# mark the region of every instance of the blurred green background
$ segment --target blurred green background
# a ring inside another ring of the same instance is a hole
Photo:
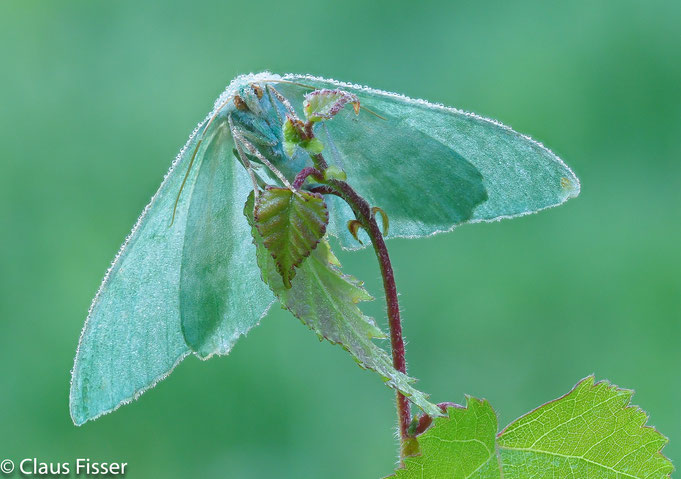
[[[490,399],[503,425],[538,405],[568,391],[579,379],[591,373],[637,391],[633,401],[650,413],[650,423],[672,439],[664,453],[681,461],[681,213],[681,1],[471,2],[434,1],[254,2],[201,1],[187,2],[3,0],[0,11],[0,458],[72,462],[78,457],[129,463],[128,478],[306,478],[377,478],[390,473],[395,461],[393,394],[374,375],[360,370],[342,349],[323,343],[284,311],[274,311],[226,358],[185,361],[167,380],[133,404],[78,429],[71,424],[66,404],[72,360],[88,306],[111,259],[187,137],[231,78],[250,71],[305,72],[368,85],[448,104],[495,118],[544,142],[570,164],[582,180],[583,195],[559,208],[511,221],[462,227],[453,233],[418,241],[394,240],[390,244],[401,294],[411,373],[435,400],[463,402],[465,393]],[[379,274],[371,251],[340,254],[346,269],[365,281],[380,299]],[[367,309],[385,325],[383,305],[377,300]]]

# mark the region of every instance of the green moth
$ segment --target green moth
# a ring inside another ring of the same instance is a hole
[[[81,336],[72,374],[70,408],[73,421],[80,425],[129,402],[167,376],[179,362],[192,353],[202,359],[228,354],[237,339],[258,324],[276,298],[296,296],[294,267],[303,261],[305,253],[286,251],[286,268],[279,268],[287,286],[279,289],[266,285],[258,265],[252,227],[242,211],[250,193],[272,191],[269,208],[289,212],[295,220],[316,223],[316,235],[306,243],[313,248],[320,244],[316,258],[318,271],[335,271],[338,261],[329,253],[325,237],[334,236],[345,249],[363,248],[347,224],[354,216],[349,206],[336,197],[328,197],[322,205],[314,194],[302,194],[294,183],[299,173],[312,165],[311,156],[322,152],[331,165],[323,174],[348,180],[384,217],[387,238],[425,236],[452,230],[456,225],[525,215],[560,204],[579,193],[579,180],[557,156],[537,142],[497,122],[451,108],[361,86],[304,75],[277,75],[267,72],[236,77],[190,137],[121,248],[94,299]],[[387,383],[406,394],[426,411],[430,405],[407,386],[408,379],[396,375]],[[315,128],[315,139],[305,140],[296,122],[300,110]],[[352,289],[357,300],[369,298],[356,282],[334,279],[337,289]],[[358,330],[365,328],[369,337],[380,337],[374,323],[353,311]],[[278,244],[276,234],[263,227],[264,244]],[[315,210],[300,209],[303,201],[315,201]],[[391,365],[381,356],[375,363]],[[363,366],[380,370],[369,362]]]

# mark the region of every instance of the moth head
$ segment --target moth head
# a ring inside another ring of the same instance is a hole
[[[263,101],[264,89],[258,84],[254,83],[242,86],[234,97],[234,106],[240,111],[247,112],[251,112],[256,115],[260,115],[264,112],[260,102]]]

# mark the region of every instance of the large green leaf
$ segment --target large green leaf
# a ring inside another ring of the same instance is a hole
[[[339,345],[351,353],[361,367],[378,372],[384,379],[387,385],[403,393],[415,404],[430,415],[441,415],[440,409],[428,401],[426,395],[411,386],[413,379],[395,369],[388,354],[374,343],[371,339],[384,338],[384,334],[370,317],[365,316],[356,303],[373,299],[363,287],[361,282],[339,270],[340,264],[331,251],[328,242],[323,240],[300,267],[291,288],[285,287],[274,260],[263,244],[263,239],[254,225],[253,210],[254,200],[251,194],[244,208],[244,213],[252,227],[252,232],[257,251],[257,258],[263,280],[279,299],[282,305],[322,338]]]
[[[274,258],[277,269],[282,277],[284,284],[287,288],[291,288],[291,281],[296,273],[296,269],[315,248],[324,235],[328,221],[328,211],[322,195],[304,191],[294,192],[288,188],[268,187],[261,194],[256,202],[254,214],[255,224],[263,240],[264,245]]]
[[[449,408],[447,417],[435,419],[433,427],[418,437],[422,455],[405,459],[405,467],[397,471],[393,477],[403,479],[416,478],[525,479],[529,478],[660,479],[669,477],[673,469],[671,462],[660,452],[668,440],[653,428],[645,425],[647,417],[641,409],[629,405],[632,391],[620,389],[605,382],[594,383],[594,377],[588,377],[580,382],[567,394],[538,408],[515,421],[495,437],[497,429],[497,417],[487,401],[467,397],[466,408]]]

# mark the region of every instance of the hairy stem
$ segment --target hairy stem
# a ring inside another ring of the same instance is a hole
[[[348,203],[370,238],[379,263],[385,292],[390,333],[393,366],[399,371],[406,374],[405,344],[402,335],[402,329],[397,290],[392,267],[388,251],[380,229],[372,213],[371,207],[367,201],[363,198],[346,182],[334,179],[330,179],[326,182],[330,189],[320,187],[320,192],[331,193],[338,195]],[[396,395],[399,431],[403,452],[405,442],[409,437],[409,427],[411,420],[411,412],[409,400],[397,390]],[[323,170],[327,169],[327,164],[322,155],[318,154],[314,158],[316,169]]]
[[[295,178],[292,186],[296,189],[300,189],[304,183],[307,178],[311,176],[315,179],[321,181],[323,180],[323,176],[321,172],[317,169],[312,167],[306,167],[299,172]]]

